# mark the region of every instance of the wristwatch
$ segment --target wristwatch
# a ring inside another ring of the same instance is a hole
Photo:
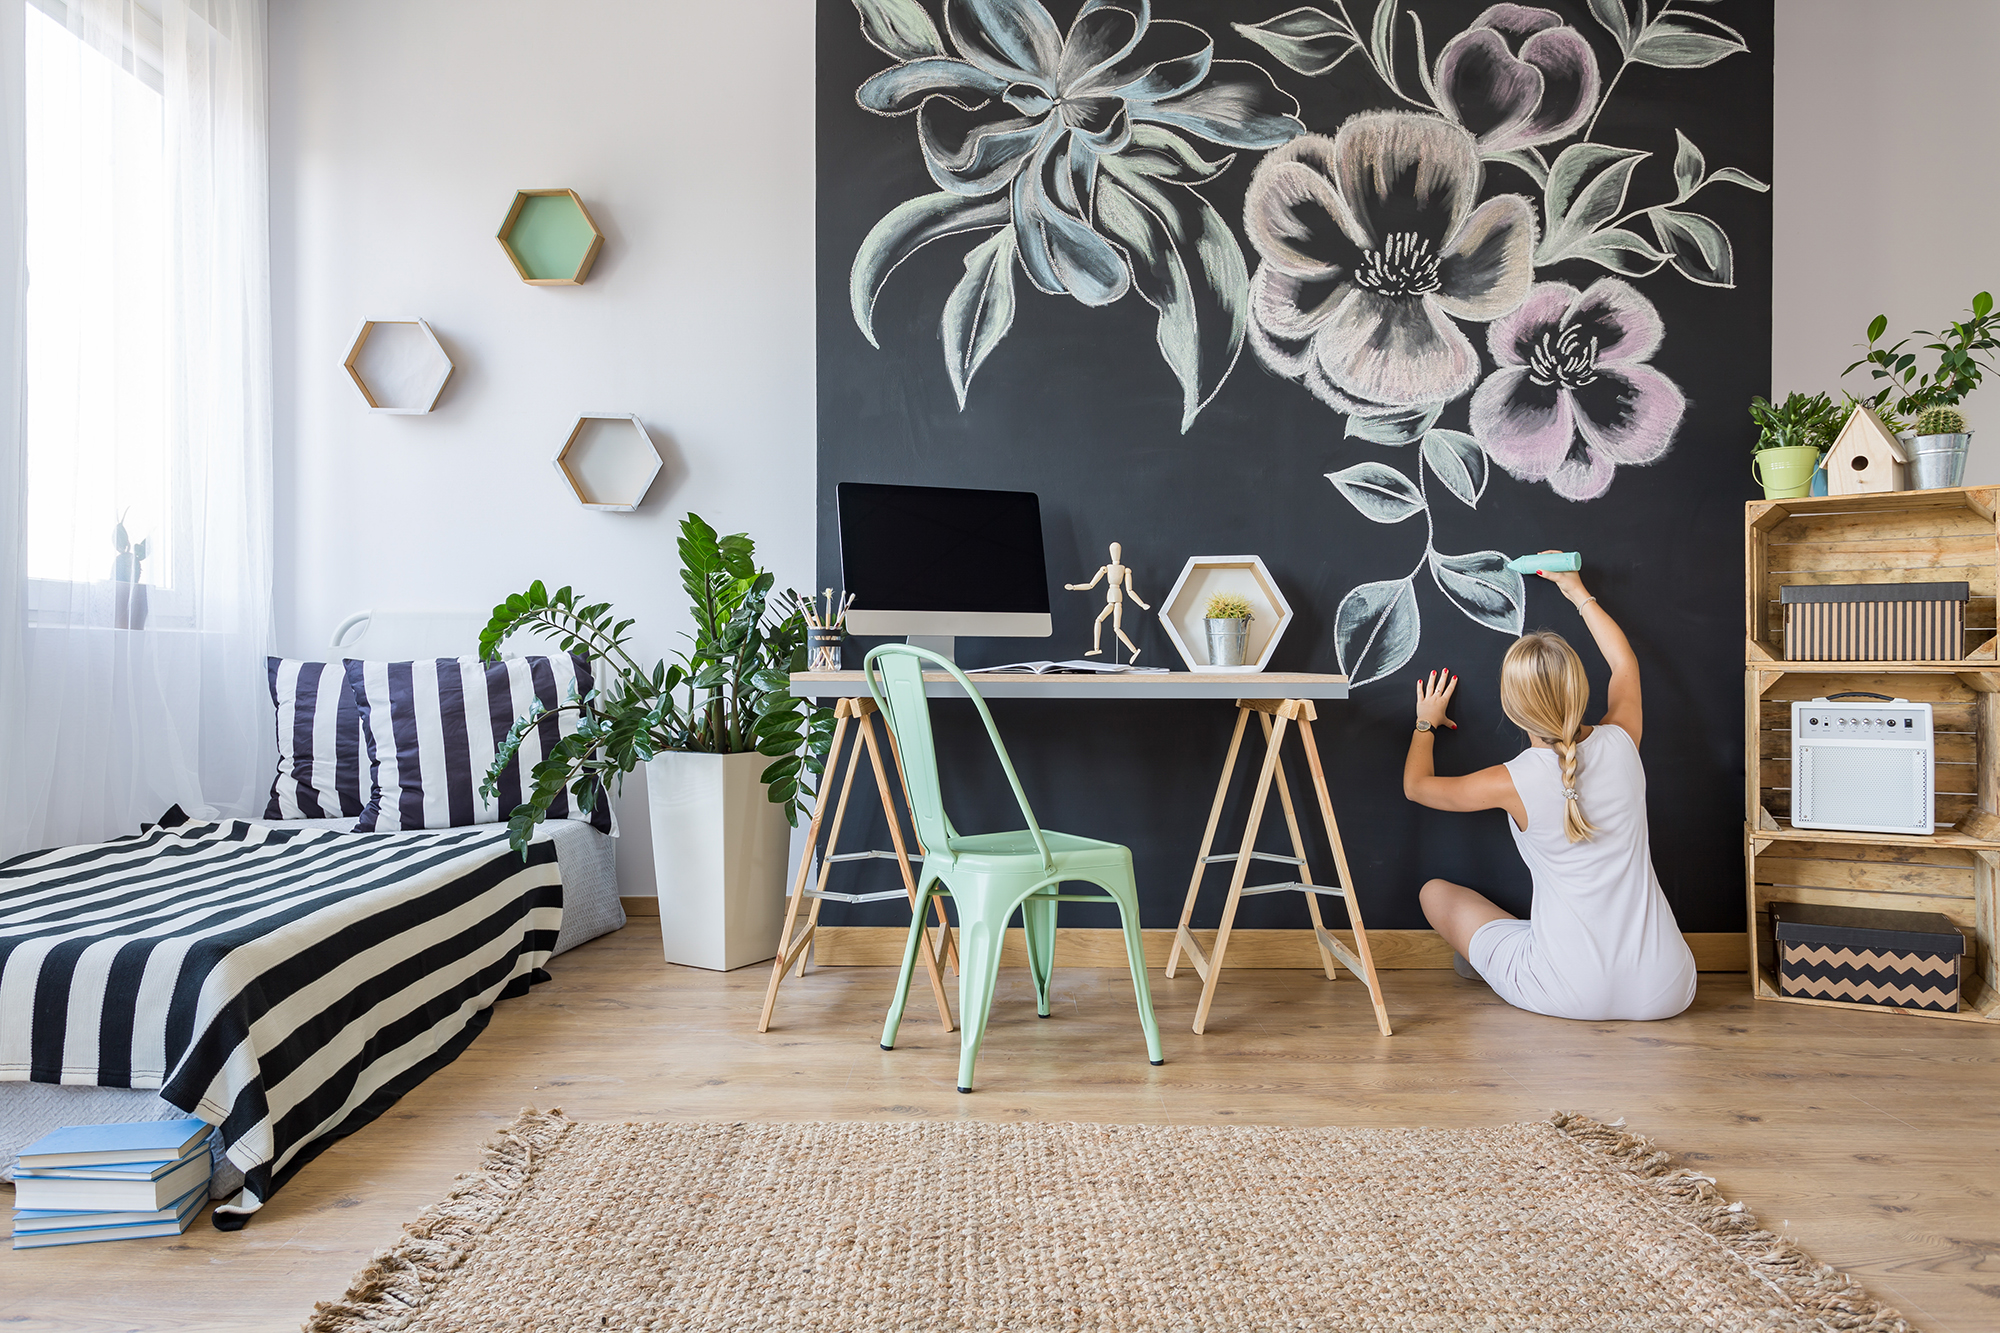
[[[1415,730],[1419,732],[1431,732],[1435,730],[1434,726],[1426,720],[1419,718],[1415,724]]]

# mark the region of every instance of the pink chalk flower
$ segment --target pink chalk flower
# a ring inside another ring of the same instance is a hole
[[[1579,502],[1598,498],[1609,486],[1616,467],[1653,463],[1667,452],[1684,414],[1686,399],[1674,382],[1645,362],[1660,345],[1664,329],[1655,307],[1627,282],[1605,277],[1581,293],[1564,283],[1537,283],[1519,308],[1488,326],[1488,349],[1498,367],[1476,389],[1470,404],[1470,432],[1489,457],[1518,479],[1548,482],[1554,493]]]
[[[1487,8],[1468,28],[1451,39],[1439,54],[1435,77],[1439,107],[1473,133],[1483,152],[1503,152],[1563,139],[1583,126],[1596,107],[1601,79],[1589,42],[1557,13],[1541,8],[1503,2]]]

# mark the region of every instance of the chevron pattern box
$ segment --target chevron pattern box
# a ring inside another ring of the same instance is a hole
[[[1777,947],[1781,995],[1943,1012],[1958,1011],[1964,936],[1944,914],[1773,902],[1768,905]]]

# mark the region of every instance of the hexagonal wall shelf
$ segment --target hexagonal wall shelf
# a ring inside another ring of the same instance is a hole
[[[577,192],[569,189],[519,190],[496,237],[524,282],[533,285],[577,285],[585,281],[604,240]]]
[[[662,467],[662,459],[639,418],[634,415],[587,413],[580,416],[553,462],[584,508],[620,512],[636,511]]]
[[[1191,672],[1252,673],[1264,670],[1294,614],[1260,557],[1253,555],[1190,558],[1158,612],[1172,642]],[[1246,665],[1238,667],[1215,667],[1207,663],[1207,643],[1202,614],[1209,596],[1219,592],[1235,593],[1247,599],[1253,607],[1246,650]]]
[[[422,318],[363,320],[343,364],[371,411],[390,414],[423,414],[431,411],[454,368],[431,327]]]

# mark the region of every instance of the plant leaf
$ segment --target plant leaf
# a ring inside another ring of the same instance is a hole
[[[1447,598],[1473,621],[1502,633],[1517,636],[1523,632],[1525,596],[1523,575],[1506,568],[1507,557],[1499,551],[1484,551],[1461,555],[1430,554],[1430,564],[1434,579]]]
[[[1370,44],[1371,58],[1383,80],[1392,91],[1400,92],[1394,69],[1394,23],[1398,0],[1379,0],[1371,25]]]
[[[1456,496],[1469,507],[1476,507],[1489,479],[1489,459],[1472,436],[1459,431],[1432,429],[1423,438],[1423,456],[1435,476]]]
[[[1359,49],[1360,43],[1355,31],[1343,20],[1314,7],[1299,7],[1256,25],[1237,23],[1231,25],[1236,31],[1261,47],[1294,72],[1310,76],[1325,74]]]
[[[1536,266],[1543,266],[1574,256],[1581,242],[1620,213],[1632,173],[1638,162],[1651,155],[1643,151],[1582,142],[1563,150],[1551,167],[1545,197],[1546,234],[1535,255]]]
[[[1131,143],[1113,159],[1119,170],[1187,185],[1198,185],[1212,180],[1233,163],[1235,154],[1227,154],[1213,162],[1206,160],[1179,134],[1163,126],[1139,121],[1132,126]]]
[[[941,192],[911,199],[891,210],[872,228],[858,249],[850,272],[850,302],[855,321],[872,346],[880,347],[872,326],[873,306],[890,273],[923,246],[949,235],[1004,226],[1010,217],[1007,194],[982,199]]]
[[[942,335],[947,365],[961,412],[965,408],[971,380],[982,363],[1009,331],[1016,311],[1013,272],[1015,259],[1014,236],[1011,228],[1000,230],[972,250],[965,258],[965,273],[947,299],[942,314]]]
[[[1344,437],[1361,439],[1367,442],[1391,446],[1401,446],[1416,442],[1435,422],[1443,409],[1443,403],[1400,409],[1393,409],[1378,415],[1349,414],[1344,430]]]
[[[1673,266],[1687,278],[1702,285],[1733,288],[1733,253],[1730,241],[1721,227],[1710,218],[1696,213],[1655,208],[1647,214],[1662,247],[1670,254]]]
[[[1630,51],[1633,37],[1630,18],[1625,8],[1625,0],[1589,0],[1589,6],[1593,15],[1611,34],[1617,42],[1622,54]]]
[[[1708,177],[1708,183],[1716,183],[1725,182],[1738,185],[1759,192],[1768,192],[1770,186],[1745,172],[1733,167],[1724,167],[1718,169]]]
[[[1134,284],[1141,297],[1159,312],[1155,339],[1163,357],[1183,387],[1181,429],[1184,434],[1230,374],[1241,352],[1248,320],[1248,273],[1240,246],[1219,213],[1203,197],[1188,187],[1127,171],[1108,158],[1096,197],[1097,224],[1128,252]]]
[[[1740,33],[1720,21],[1704,15],[1669,11],[1661,14],[1641,32],[1628,53],[1631,61],[1662,68],[1695,68],[1704,67],[1748,48]]]
[[[1669,258],[1667,254],[1656,249],[1637,234],[1628,230],[1615,228],[1602,230],[1586,237],[1573,248],[1566,257],[1589,260],[1623,276],[1642,277],[1657,271]]]
[[[1426,504],[1417,486],[1401,473],[1381,463],[1366,461],[1334,473],[1325,474],[1347,500],[1366,517],[1378,523],[1398,523],[1424,511]]]
[[[862,34],[874,46],[899,60],[905,61],[946,54],[935,25],[922,5],[915,0],[853,0],[860,17]]]
[[[1414,654],[1421,636],[1421,623],[1412,578],[1358,585],[1343,598],[1336,612],[1335,634],[1338,659],[1342,673],[1349,677],[1350,688],[1362,686],[1402,668]]]
[[[1702,186],[1705,176],[1705,158],[1699,149],[1683,132],[1676,128],[1677,148],[1674,169],[1678,193],[1674,202],[1681,202],[1693,195]]]

